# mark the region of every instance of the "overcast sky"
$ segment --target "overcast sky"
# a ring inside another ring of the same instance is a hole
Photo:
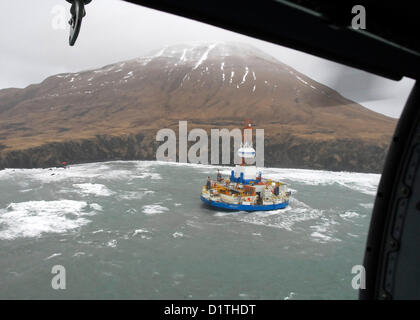
[[[118,0],[93,0],[86,8],[87,14],[83,22],[79,37],[74,47],[68,45],[69,28],[67,22],[70,18],[70,4],[63,0],[44,0],[40,1],[18,0],[8,1],[2,0],[0,4],[0,12],[4,13],[0,21],[0,88],[17,87],[22,88],[33,83],[38,83],[50,75],[67,72],[73,72],[100,67],[112,63],[145,55],[166,45],[202,41],[238,41],[256,46],[308,76],[338,91],[344,96],[357,102],[375,111],[398,118],[414,82],[406,78],[398,82],[389,80],[290,49],[241,35],[205,24],[131,4]]]

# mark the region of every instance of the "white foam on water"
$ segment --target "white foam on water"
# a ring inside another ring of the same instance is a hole
[[[24,237],[39,237],[44,233],[64,233],[71,230],[76,229],[90,222],[85,216],[90,216],[96,214],[87,202],[70,200],[59,200],[57,201],[30,201],[10,204],[4,209],[0,209],[0,239],[9,240]]]
[[[44,259],[45,260],[49,260],[55,257],[60,256],[63,254],[61,253],[55,253],[51,255]]]
[[[355,238],[359,238],[359,235],[354,234],[350,233],[347,233],[347,235],[349,235],[351,237]]]
[[[233,170],[233,167],[220,166],[208,164],[202,164],[188,163],[169,161],[140,161],[141,163],[145,163],[142,165],[151,166],[173,166],[184,167],[184,166],[192,168],[201,169],[205,169],[215,171],[213,170],[222,169],[227,170],[227,167],[229,170],[225,172],[228,172],[230,175],[230,171]]]
[[[103,211],[103,210],[102,206],[96,203],[92,203],[88,205],[94,210],[97,211]]]
[[[369,209],[373,209],[374,204],[372,203],[360,203],[359,205],[364,208]]]
[[[322,185],[332,185],[337,184],[345,188],[349,189],[370,195],[376,195],[377,188],[381,175],[369,173],[347,172],[344,171],[340,172],[319,170],[299,169],[277,168],[262,168],[263,176],[269,178],[276,180],[288,180],[292,183],[295,182],[313,186]],[[233,167],[212,165],[157,161],[149,163],[149,165],[164,166],[186,166],[198,169],[205,170],[206,173],[211,173],[218,169],[222,171],[220,173],[229,175]]]
[[[146,190],[144,191],[126,191],[121,194],[120,193],[117,197],[118,199],[127,200],[133,200],[137,199],[137,200],[141,199],[148,194],[152,194],[155,192],[150,190]]]
[[[334,240],[333,239],[333,238],[322,233],[318,232],[314,232],[310,234],[312,235],[311,236],[317,239],[321,239],[318,241],[322,242],[326,242]]]
[[[6,169],[0,171],[0,181],[11,180],[33,180],[45,183],[58,182],[67,180],[78,181],[82,182],[87,179],[99,178],[107,180],[128,180],[136,176],[137,172],[133,173],[133,168],[127,167],[127,169],[119,169],[115,168],[114,164],[130,165],[134,165],[142,170],[153,165],[153,161],[114,161],[110,162],[92,163],[71,165],[65,169],[61,168],[35,169]],[[140,172],[138,177],[143,178],[151,177],[153,179],[160,179],[160,175],[156,173],[150,173],[145,170],[145,172]]]
[[[178,166],[191,168],[204,173],[213,173],[217,169],[221,169],[222,174],[230,174],[232,167],[157,161],[115,161],[111,162],[83,164],[79,165],[73,165],[66,169],[61,168],[45,169],[7,169],[0,172],[0,183],[15,180],[29,181],[34,180],[47,183],[65,180],[70,180],[72,185],[83,195],[109,196],[116,193],[107,188],[104,184],[91,183],[95,178],[112,180],[116,179],[120,180],[124,179],[128,181],[136,178],[147,179],[162,179],[161,174],[152,171],[157,170],[159,166]],[[322,185],[337,185],[344,188],[370,195],[374,195],[380,178],[380,174],[372,174],[299,169],[262,168],[263,175],[268,178],[284,180],[292,185],[300,184],[317,186]],[[288,208],[269,212],[259,212],[249,213],[237,212],[233,213],[227,212],[219,212],[214,215],[222,217],[228,215],[245,222],[289,230],[293,230],[293,225],[299,222],[316,219],[324,215],[325,211],[310,207],[296,199],[297,191],[293,189],[290,204]],[[124,200],[141,198],[146,194],[154,192],[150,190],[119,191],[117,197]],[[158,214],[170,210],[156,202],[155,204],[143,206],[141,211],[148,215]],[[95,212],[102,211],[102,207],[98,204],[90,204],[80,212],[87,214],[88,209]],[[73,224],[80,225],[84,218],[80,217],[74,220],[67,221],[65,217],[61,217],[68,226],[68,229],[72,229]],[[344,219],[353,219],[357,216],[346,211],[339,216]],[[330,234],[314,230],[314,238],[321,238],[320,233],[333,238]],[[360,206],[368,209],[372,207],[373,203],[361,203]],[[6,236],[5,231],[1,229],[2,225],[0,225],[0,235]],[[117,163],[119,169],[114,169]],[[175,202],[175,206],[182,205]],[[25,188],[31,188],[30,184]]]
[[[293,231],[293,226],[297,223],[306,221],[311,220],[315,220],[319,218],[324,214],[324,210],[315,209],[310,207],[304,203],[300,201],[295,198],[291,198],[289,204],[288,208],[276,210],[272,212],[253,212],[242,214],[240,216],[240,221],[263,226],[284,229],[289,231]]]
[[[136,236],[138,234],[150,233],[148,230],[144,229],[137,229],[135,230],[134,231],[134,232],[132,236]]]
[[[255,214],[256,215],[260,217],[267,217],[275,215],[282,214],[293,209],[289,206],[286,207],[286,208],[274,210],[266,211],[258,211],[254,212]]]
[[[158,180],[162,179],[161,175],[157,173],[144,171],[132,176],[132,178],[136,178],[145,179],[149,178],[153,180]]]
[[[108,189],[105,185],[101,184],[87,183],[83,183],[81,184],[73,184],[74,187],[80,189],[80,192],[84,195],[107,196],[110,196],[114,194],[114,192]]]
[[[310,227],[310,228],[315,230],[315,231],[311,233],[312,240],[315,242],[325,243],[330,242],[341,242],[342,240],[338,238],[333,237],[335,230],[332,229],[331,226],[338,223],[331,219],[330,220],[324,217],[323,222],[316,225]]]
[[[203,229],[203,227],[197,222],[193,220],[187,220],[186,222],[186,226],[187,226],[198,229]]]
[[[115,248],[117,245],[117,240],[113,239],[113,240],[108,241],[107,246],[110,247]]]
[[[284,298],[284,300],[288,300],[292,299],[295,294],[294,292],[290,292],[289,295]]]
[[[77,252],[72,256],[75,257],[81,256],[87,254],[84,252]]]
[[[343,187],[369,195],[375,195],[376,193],[381,174],[358,173],[354,172],[338,172],[317,170],[297,169],[264,168],[263,173],[267,178],[282,180],[287,180],[313,186],[320,185],[332,185],[337,184]]]
[[[175,273],[172,274],[172,278],[175,279],[181,279],[185,278],[185,274],[175,272]]]
[[[130,214],[134,214],[138,212],[137,211],[135,208],[129,208],[131,209],[127,209],[126,212],[126,213]]]
[[[238,214],[238,212],[232,211],[233,212],[227,211],[223,211],[219,212],[216,212],[214,215],[214,216],[219,217],[227,216],[236,215]]]
[[[158,204],[155,204],[151,205],[146,205],[142,207],[144,209],[141,211],[147,215],[150,215],[159,214],[169,210],[169,209]]]
[[[180,232],[176,232],[171,235],[175,238],[183,237],[184,235],[184,234]]]
[[[346,211],[346,212],[339,214],[341,218],[345,219],[346,220],[350,220],[352,218],[359,217],[360,215],[359,213],[352,211]]]

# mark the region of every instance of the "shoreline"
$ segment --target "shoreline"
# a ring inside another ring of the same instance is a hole
[[[106,159],[105,160],[87,161],[82,161],[71,163],[67,163],[67,168],[75,165],[94,164],[99,164],[117,162],[153,162],[159,164],[164,164],[169,165],[198,167],[219,168],[234,168],[234,164],[225,165],[221,164],[216,165],[210,164],[190,163],[192,162],[183,163],[175,161],[162,161],[146,159],[116,159],[112,160]],[[381,175],[383,172],[356,171],[343,170],[325,169],[305,167],[292,167],[268,166],[264,166],[260,170],[269,169],[303,170],[314,171],[321,171],[339,173],[347,173],[370,174],[377,174]],[[0,167],[0,172],[4,170],[24,170],[41,169],[46,170],[53,169],[66,168],[60,164],[55,166],[35,167]]]

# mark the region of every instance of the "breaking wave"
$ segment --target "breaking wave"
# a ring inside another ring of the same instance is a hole
[[[89,204],[83,201],[62,200],[56,201],[32,201],[9,204],[5,209],[0,209],[0,239],[8,240],[23,237],[38,237],[44,233],[63,233],[80,227],[90,222],[85,216],[95,215],[95,210],[99,209],[98,205],[94,204]]]
[[[317,170],[297,169],[283,169],[271,168],[269,169],[264,169],[265,176],[274,179],[287,180],[292,182],[315,186],[320,185],[332,185],[336,184],[343,187],[369,195],[375,195],[376,193],[381,174],[358,173],[354,172],[338,172]]]
[[[152,215],[162,213],[169,210],[168,208],[162,206],[157,204],[152,204],[154,205],[147,205],[143,206],[143,208],[142,212],[146,214],[147,215]]]
[[[115,193],[110,190],[106,187],[106,186],[102,184],[85,183],[81,184],[73,184],[74,187],[80,190],[81,193],[85,195],[106,196],[110,196],[114,194]]]

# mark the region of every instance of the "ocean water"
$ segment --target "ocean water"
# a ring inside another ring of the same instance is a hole
[[[264,299],[356,299],[358,292],[351,287],[352,267],[361,263],[374,199],[380,175],[370,174],[292,169],[264,168],[264,176],[279,179],[290,184],[292,199],[288,208],[271,212],[223,212],[204,207],[199,198],[201,189],[208,175],[216,176],[216,167],[199,165],[139,161],[114,162],[73,165],[66,169],[9,169],[0,171],[0,299]],[[51,284],[54,276],[51,269],[57,265],[65,267],[65,290],[54,290]],[[224,167],[221,172],[228,175],[231,169]]]

